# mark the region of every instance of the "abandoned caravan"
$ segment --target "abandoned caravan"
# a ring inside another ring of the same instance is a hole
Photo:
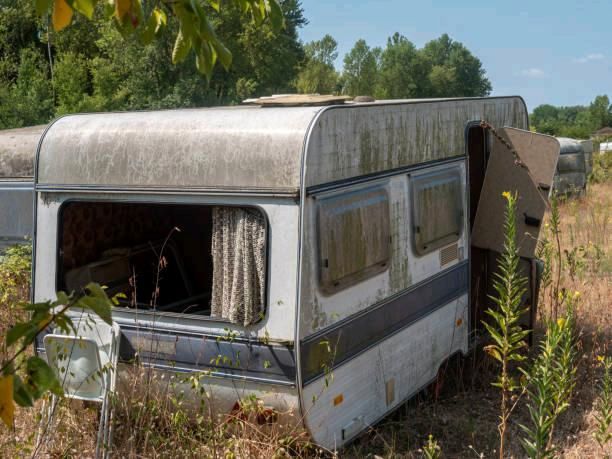
[[[54,297],[57,290],[78,290],[91,280],[107,286],[110,294],[124,293],[126,298],[112,313],[121,337],[119,362],[130,362],[137,354],[142,363],[162,372],[203,372],[217,412],[230,412],[242,398],[254,394],[268,407],[296,412],[317,444],[337,449],[434,380],[441,365],[454,354],[465,354],[478,333],[497,253],[502,247],[503,191],[518,191],[522,264],[531,288],[524,301],[535,311],[538,287],[534,251],[559,152],[556,139],[528,132],[527,110],[521,97],[388,101],[327,105],[280,98],[261,99],[258,106],[64,116],[53,123],[43,137],[37,157],[34,289],[35,302]],[[166,262],[157,280],[158,259],[162,253]]]
[[[34,160],[40,138],[46,126],[34,126],[24,128],[0,130],[0,253],[7,247],[17,244],[29,242],[32,236],[33,218],[33,202]]]

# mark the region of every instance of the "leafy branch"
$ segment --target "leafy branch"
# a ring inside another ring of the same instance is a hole
[[[33,0],[38,16],[45,17],[50,14],[54,30],[60,31],[71,25],[75,11],[91,21],[98,3],[102,4],[102,13],[105,19],[113,22],[117,29],[124,37],[136,35],[144,45],[151,43],[167,25],[169,13],[178,19],[179,27],[172,55],[172,62],[176,64],[184,60],[193,49],[198,70],[209,79],[218,60],[227,71],[232,61],[232,55],[218,37],[211,23],[211,15],[220,13],[222,5],[220,0]],[[240,9],[243,14],[249,14],[256,25],[261,25],[264,21],[269,20],[274,30],[278,32],[284,25],[283,14],[278,0],[229,0],[227,3]]]

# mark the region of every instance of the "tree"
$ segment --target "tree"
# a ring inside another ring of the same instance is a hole
[[[166,108],[232,104],[252,96],[294,91],[299,65],[304,59],[304,51],[296,30],[306,23],[299,0],[279,0],[286,26],[277,32],[268,20],[261,24],[245,20],[241,8],[232,5],[222,8],[211,21],[220,40],[233,50],[233,65],[228,71],[218,66],[213,69],[209,83],[203,80],[194,61],[189,59],[173,65],[171,61],[175,38],[181,24],[174,15],[169,15],[167,23],[151,43],[144,45],[136,33],[124,38],[114,24],[108,21],[101,12],[94,14],[92,20],[76,17],[69,27],[58,33],[51,30],[47,35],[45,26],[35,14],[31,0],[0,0],[3,10],[0,16],[0,31],[13,31],[19,28],[28,31],[25,37],[12,32],[0,37],[0,48],[7,57],[0,62],[0,90],[0,129],[47,122],[54,116],[71,112]]]
[[[375,91],[379,60],[381,51],[380,48],[371,49],[367,44],[365,40],[359,39],[355,44],[351,51],[344,56],[344,68],[342,76],[343,80],[343,92],[347,94],[355,96],[360,95],[373,95]]]
[[[15,81],[0,81],[0,129],[33,125],[46,123],[53,114],[53,98],[52,87],[50,83],[44,61],[38,52],[31,47],[26,47],[20,52]]]
[[[492,87],[490,82],[486,77],[481,61],[477,58],[462,44],[451,39],[446,33],[439,38],[428,42],[420,52],[431,65],[428,79],[430,84],[430,96],[437,97],[468,97],[487,96],[491,91]]]
[[[480,61],[462,44],[453,40],[446,34],[435,40],[428,42],[422,49],[418,49],[402,35],[397,33],[388,39],[387,46],[382,52],[376,93],[378,98],[448,97],[464,97],[485,96],[489,94],[492,88]]]
[[[413,65],[417,58],[417,51],[415,46],[405,37],[396,32],[393,36],[388,39],[386,48],[381,53],[379,72],[379,77],[377,82],[375,94],[378,99],[395,99],[416,97],[418,86],[418,82],[414,77],[412,70]]]
[[[305,45],[304,49],[305,53],[305,59],[297,78],[297,90],[301,93],[313,93],[328,94],[337,92],[338,88],[338,74],[335,69],[334,62],[338,56],[337,49],[337,42],[330,35],[326,35],[320,40],[311,42]]]
[[[112,21],[123,36],[136,35],[144,45],[151,43],[167,25],[169,15],[173,15],[178,20],[179,26],[175,33],[174,44],[171,57],[173,63],[182,62],[193,49],[197,69],[209,79],[218,60],[227,70],[232,62],[232,54],[217,34],[213,25],[213,18],[227,8],[239,8],[242,13],[249,13],[256,24],[261,26],[267,19],[275,30],[279,30],[283,24],[283,16],[281,7],[277,0],[231,0],[223,4],[217,0],[112,0],[105,2],[94,0],[33,0],[38,16],[45,17],[50,14],[54,30],[60,31],[71,25],[75,11],[89,20],[93,19],[96,6],[100,4],[103,17],[106,21]]]
[[[579,106],[557,107],[547,104],[536,107],[530,117],[530,121],[533,128],[538,132],[558,136],[563,136],[577,138],[588,138],[596,130],[607,125],[612,125],[612,107],[609,102],[609,97],[605,95],[600,95],[595,98],[589,107]]]
[[[595,130],[611,125],[612,125],[612,105],[610,105],[610,101],[607,95],[598,95],[589,106],[589,112],[595,126]]]

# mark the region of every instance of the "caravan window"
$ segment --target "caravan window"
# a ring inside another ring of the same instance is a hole
[[[415,250],[418,255],[423,255],[458,240],[461,232],[463,216],[461,177],[457,170],[445,170],[417,176],[411,178],[412,188],[413,241]]]
[[[166,313],[192,314],[212,317],[244,325],[258,322],[264,311],[266,268],[266,221],[260,210],[244,207],[94,202],[67,202],[60,210],[58,277],[58,289],[76,291],[92,281],[107,286],[109,295],[123,293],[122,307]]]
[[[386,269],[389,258],[390,232],[389,223],[389,200],[387,191],[382,185],[328,196],[317,200],[319,264],[320,284],[323,291],[330,292],[336,291]]]

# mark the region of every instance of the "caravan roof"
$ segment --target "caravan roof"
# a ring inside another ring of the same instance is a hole
[[[394,101],[329,106],[279,107],[261,107],[247,106],[159,111],[72,115],[56,120],[46,133],[40,147],[37,166],[37,186],[41,189],[88,187],[108,189],[216,190],[224,192],[256,192],[296,194],[301,187],[309,187],[464,154],[463,148],[466,123],[483,119],[495,126],[510,125],[527,129],[527,110],[521,97],[441,99]]]
[[[35,126],[15,129],[3,130],[0,131],[0,178],[25,178],[33,176],[34,162],[37,147],[46,125]]]

